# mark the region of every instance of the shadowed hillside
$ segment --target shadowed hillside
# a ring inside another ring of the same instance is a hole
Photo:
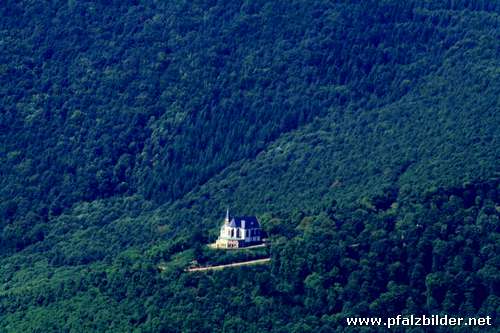
[[[128,332],[345,332],[347,316],[385,316],[401,314],[444,314],[468,317],[490,315],[497,326],[500,309],[499,219],[500,91],[499,6],[489,1],[163,1],[54,1],[49,4],[27,1],[4,1],[0,7],[0,332]],[[182,271],[192,260],[225,264],[237,259],[256,259],[260,253],[229,254],[205,249],[203,245],[214,240],[227,206],[239,214],[257,214],[270,238],[271,264],[191,275]],[[436,328],[436,332],[450,332],[449,328]],[[486,331],[482,326],[468,331]]]
[[[1,8],[2,63],[0,99],[4,110],[0,119],[2,150],[1,208],[3,225],[12,224],[24,238],[14,240],[13,246],[21,248],[43,237],[30,232],[34,224],[45,223],[78,202],[137,194],[157,203],[168,202],[181,197],[234,162],[253,157],[282,135],[308,124],[317,116],[341,119],[346,111],[347,121],[356,121],[359,110],[371,110],[396,101],[420,85],[421,79],[441,69],[445,55],[488,37],[495,39],[496,14],[489,4],[457,11],[425,8],[397,2],[271,2],[198,2],[138,3],[118,2],[110,5],[80,1],[60,2],[44,5],[34,2],[8,1]]]

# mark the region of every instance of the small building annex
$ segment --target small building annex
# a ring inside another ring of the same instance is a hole
[[[220,232],[219,236],[215,244],[215,248],[240,248],[261,243],[262,239],[262,230],[259,222],[255,216],[231,217],[228,210],[222,226]]]

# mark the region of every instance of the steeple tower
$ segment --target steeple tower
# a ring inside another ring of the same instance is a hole
[[[229,213],[229,209],[227,209],[226,214],[225,220],[225,224],[228,225],[229,223],[229,217],[230,217]]]

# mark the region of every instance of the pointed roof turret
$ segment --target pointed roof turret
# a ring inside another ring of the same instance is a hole
[[[225,224],[229,224],[230,215],[229,213],[229,209],[227,209],[226,214],[225,220]]]

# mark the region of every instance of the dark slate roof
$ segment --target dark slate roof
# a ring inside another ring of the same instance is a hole
[[[260,228],[260,224],[255,216],[242,216],[240,217],[231,217],[229,225],[231,227],[242,228],[243,223],[242,223],[244,220],[244,229],[247,229]]]

